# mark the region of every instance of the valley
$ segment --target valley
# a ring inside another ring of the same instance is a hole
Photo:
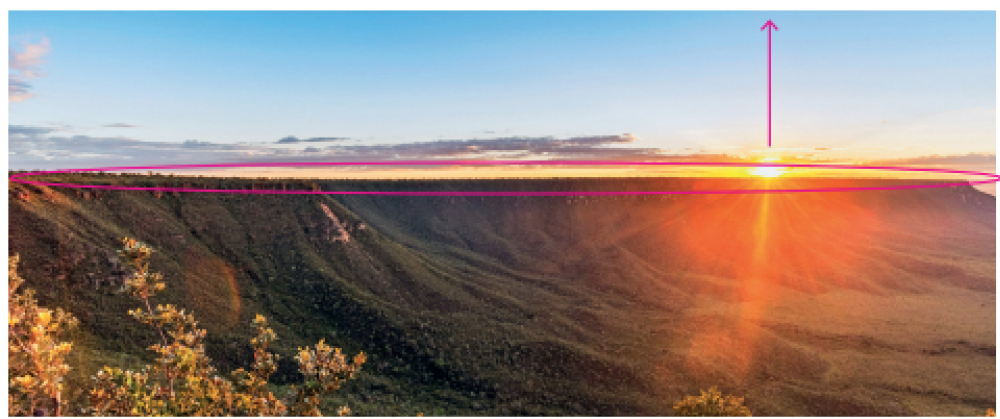
[[[322,339],[351,353],[363,350],[370,355],[361,376],[344,387],[330,406],[347,403],[357,415],[670,415],[673,402],[711,386],[744,398],[754,415],[975,415],[996,404],[996,199],[970,186],[922,190],[740,195],[643,195],[612,197],[437,197],[175,193],[84,190],[9,183],[9,253],[21,255],[21,273],[44,305],[64,307],[81,320],[73,381],[81,384],[100,364],[140,362],[154,336],[125,315],[132,302],[115,292],[124,274],[114,254],[120,237],[136,237],[156,248],[151,267],[163,273],[169,288],[163,300],[192,310],[208,330],[208,354],[226,370],[250,364],[251,320],[256,313],[267,315],[279,337],[273,349],[282,356],[276,383],[295,381],[294,349]],[[185,185],[239,189],[496,191],[676,190],[747,187],[766,180],[681,178],[394,181],[257,180],[90,174],[51,176],[65,182],[149,185]],[[876,185],[911,181],[893,180],[781,179],[787,185]]]

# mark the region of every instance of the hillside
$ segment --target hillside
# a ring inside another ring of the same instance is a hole
[[[169,282],[166,300],[191,309],[209,330],[209,354],[226,368],[250,364],[250,318],[258,312],[268,316],[280,338],[275,349],[284,357],[277,381],[289,381],[295,374],[291,359],[294,349],[324,338],[331,344],[371,354],[363,376],[340,391],[356,414],[573,415],[669,415],[674,401],[716,384],[725,392],[744,396],[755,415],[973,415],[995,406],[996,198],[967,187],[921,190],[758,195],[579,197],[414,197],[117,192],[38,187],[9,183],[9,250],[22,256],[22,273],[44,304],[66,307],[81,320],[79,359],[92,371],[103,362],[135,362],[153,337],[124,316],[132,303],[114,292],[122,275],[114,253],[119,237],[139,237],[158,250],[151,263]],[[742,186],[761,181],[712,179],[597,179],[506,181],[282,181],[87,175],[87,182],[272,189],[375,190],[645,190]],[[878,184],[889,180],[781,180],[789,185]]]

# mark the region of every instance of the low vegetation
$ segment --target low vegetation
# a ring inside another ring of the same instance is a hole
[[[88,406],[82,411],[97,416],[321,416],[320,403],[323,396],[333,393],[347,380],[354,377],[366,360],[365,353],[360,353],[350,360],[337,348],[333,348],[320,341],[315,347],[300,349],[296,359],[305,382],[298,386],[291,386],[284,397],[275,396],[267,380],[277,369],[278,356],[268,351],[268,347],[277,337],[263,316],[258,315],[253,322],[258,334],[253,340],[254,364],[250,370],[237,369],[223,379],[205,353],[204,340],[207,333],[190,314],[170,304],[153,306],[151,299],[166,288],[162,274],[150,271],[148,259],[154,250],[139,242],[126,239],[120,254],[135,269],[121,288],[145,306],[128,312],[132,317],[156,330],[162,341],[148,348],[155,353],[156,363],[134,371],[107,366],[94,375]],[[18,291],[23,281],[17,274],[18,256],[9,258],[9,380],[9,414],[13,416],[39,415],[58,416],[68,412],[63,399],[63,377],[71,370],[65,361],[73,344],[60,341],[61,334],[78,324],[74,317],[60,309],[54,311],[39,307],[31,290]],[[351,412],[346,405],[337,410],[338,415],[345,416]]]
[[[699,417],[715,416],[716,417],[750,417],[752,415],[749,409],[743,405],[744,399],[740,397],[728,396],[722,394],[716,387],[712,387],[708,391],[704,391],[698,396],[688,396],[674,406],[674,413],[676,416]]]

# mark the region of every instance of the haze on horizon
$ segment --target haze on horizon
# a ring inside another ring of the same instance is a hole
[[[130,165],[291,161],[342,161],[414,159],[569,159],[750,161],[873,162],[995,172],[995,12],[9,12],[9,102],[8,157],[10,169],[56,169]],[[766,148],[766,35],[758,29],[769,18],[781,28],[773,37],[774,149]],[[400,177],[425,176],[403,170]]]

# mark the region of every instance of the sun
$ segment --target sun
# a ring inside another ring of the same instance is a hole
[[[781,176],[784,172],[784,169],[780,167],[762,166],[764,167],[755,167],[751,172],[753,175],[768,178],[773,178]]]

